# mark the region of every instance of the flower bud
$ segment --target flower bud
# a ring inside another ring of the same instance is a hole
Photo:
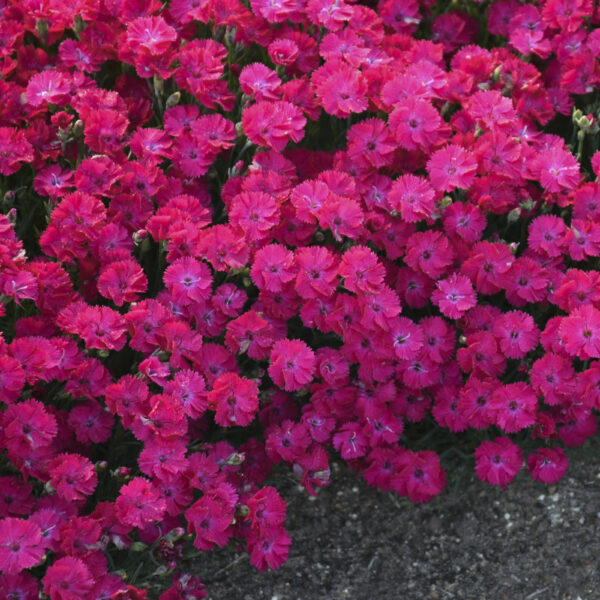
[[[38,19],[35,24],[35,28],[42,41],[44,45],[46,45],[46,41],[48,30],[48,22],[44,19]]]
[[[242,464],[244,462],[245,458],[245,454],[243,453],[233,453],[226,459],[224,464],[228,466],[238,466]]]
[[[181,97],[181,91],[177,91],[173,93],[167,98],[165,105],[167,109],[171,108],[179,104]]]
[[[130,549],[131,551],[136,552],[141,552],[145,551],[148,547],[145,543],[138,541],[131,543]]]
[[[518,221],[521,216],[522,212],[522,211],[521,207],[516,207],[508,213],[507,218],[507,223],[512,224]]]

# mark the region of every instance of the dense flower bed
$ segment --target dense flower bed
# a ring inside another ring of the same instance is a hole
[[[330,482],[329,460],[336,453],[372,485],[424,503],[442,491],[447,480],[443,466],[453,452],[473,451],[479,478],[505,488],[525,462],[534,479],[556,482],[568,468],[563,446],[577,446],[596,433],[600,394],[600,197],[597,123],[600,43],[599,15],[593,0],[547,0],[540,3],[407,0],[354,3],[337,0],[114,0],[1,0],[0,5],[0,450],[0,596],[36,600],[41,591],[52,600],[205,597],[204,585],[185,568],[188,558],[218,546],[244,547],[258,570],[280,567],[289,552],[285,502],[266,480],[277,463],[287,464],[311,495]]]

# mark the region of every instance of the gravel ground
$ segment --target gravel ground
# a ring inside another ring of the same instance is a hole
[[[521,472],[505,492],[481,482],[464,466],[460,486],[454,485],[428,504],[416,506],[398,497],[372,489],[341,466],[333,464],[333,485],[320,491],[314,500],[287,475],[275,483],[288,503],[287,527],[293,540],[288,562],[276,572],[260,573],[250,566],[246,556],[224,548],[204,555],[198,569],[212,600],[374,600],[389,599],[416,600],[600,600],[600,442],[595,440],[568,454],[572,466],[559,484],[548,487],[532,480],[526,471]],[[456,476],[449,477],[450,484],[458,482]]]

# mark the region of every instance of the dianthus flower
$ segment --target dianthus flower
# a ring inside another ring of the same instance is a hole
[[[454,259],[454,252],[447,237],[441,232],[432,230],[428,230],[423,232],[418,232],[411,235],[407,242],[405,260],[406,264],[413,269],[422,272],[431,278],[436,280],[442,277]]]
[[[354,246],[345,252],[342,258],[339,268],[339,274],[344,280],[344,287],[351,292],[369,294],[377,293],[382,288],[385,270],[374,252],[365,246]]]
[[[40,527],[35,522],[19,518],[8,517],[0,520],[0,570],[5,574],[9,575],[18,573],[23,570],[35,566],[41,562],[45,552],[45,548],[43,544]]]
[[[33,161],[34,156],[33,147],[27,140],[23,131],[14,127],[0,127],[0,174],[7,176],[17,172],[22,167],[21,163]]]
[[[492,330],[498,342],[501,351],[509,358],[524,358],[526,354],[536,347],[539,339],[539,331],[532,317],[528,314],[521,311],[512,311],[502,315],[499,319],[495,321]]]
[[[501,290],[501,284],[499,280],[499,276],[507,272],[512,265],[515,259],[507,245],[500,243],[493,243],[486,241],[482,241],[476,243],[472,248],[469,257],[463,263],[461,267],[461,271],[470,278],[478,292],[482,294],[494,294]]]
[[[271,528],[281,526],[285,522],[286,514],[286,505],[276,489],[271,486],[267,486],[256,492],[247,502],[249,513],[248,517],[251,523],[251,527],[258,532],[265,533]]]
[[[476,467],[476,474],[481,480],[506,489],[507,485],[513,480],[517,473],[522,468],[523,458],[522,453],[519,447],[507,437],[499,437],[492,441],[483,441],[475,451]]]
[[[529,229],[528,244],[531,249],[544,254],[550,257],[557,257],[561,255],[563,251],[563,246],[567,232],[567,228],[564,222],[561,218],[554,215],[542,215],[535,218],[530,224]]]
[[[138,299],[140,294],[145,293],[147,286],[147,279],[143,271],[138,263],[132,259],[127,259],[112,262],[103,267],[99,275],[97,284],[99,293],[103,296],[113,301],[116,306],[121,306],[125,303],[132,302]]]
[[[347,137],[348,156],[363,168],[367,169],[374,168],[380,168],[389,165],[392,159],[395,147],[389,131],[384,121],[374,118],[370,118],[362,121],[352,126],[348,132]]]
[[[239,376],[234,373],[224,373],[215,379],[212,389],[208,394],[208,407],[216,411],[215,422],[223,427],[240,426],[244,427],[252,422],[258,409],[258,388],[252,380]]]
[[[306,119],[299,108],[289,102],[281,101],[272,102],[266,101],[260,101],[245,109],[242,114],[242,124],[244,132],[252,143],[270,148],[280,152],[285,148],[289,141],[298,142],[305,136],[304,127],[306,123]]]
[[[250,273],[250,276],[255,285],[261,290],[276,293],[281,292],[286,284],[295,279],[297,273],[297,269],[294,263],[294,254],[282,245],[278,244],[270,244],[257,251],[255,255]]]
[[[188,525],[188,532],[195,535],[193,543],[195,547],[203,551],[207,551],[212,549],[216,546],[224,546],[230,538],[232,533],[231,525],[234,518],[233,510],[228,506],[224,506],[211,494],[207,494],[198,500],[187,509],[184,514]]]
[[[477,303],[477,296],[468,277],[453,272],[448,278],[437,281],[436,289],[433,293],[431,299],[434,304],[438,306],[443,315],[451,319],[459,319],[465,312],[474,307]]]
[[[396,140],[401,147],[412,152],[418,148],[427,152],[437,144],[441,138],[442,126],[443,121],[439,113],[428,99],[409,96],[394,104],[394,108],[389,117],[389,126],[393,133]]]
[[[533,479],[548,484],[556,483],[561,479],[568,469],[569,463],[563,449],[558,446],[553,448],[540,448],[528,456],[527,461],[527,465]]]
[[[153,523],[162,519],[166,510],[166,502],[159,494],[153,483],[142,477],[135,477],[128,483],[121,487],[120,493],[115,503],[116,513],[120,521],[132,527],[138,527],[142,528],[151,523]]]
[[[400,214],[403,221],[410,223],[414,223],[424,219],[429,219],[433,214],[435,207],[435,193],[433,189],[426,178],[410,174],[405,174],[398,178],[393,184],[387,196],[387,200],[392,210]]]
[[[545,150],[542,150],[534,161],[531,168],[536,179],[538,179],[543,188],[549,192],[559,192],[565,190],[571,191],[575,189],[580,182],[582,177],[579,170],[580,166],[576,158],[564,148],[556,144]]]
[[[415,452],[407,450],[399,458],[396,474],[392,476],[392,483],[395,491],[402,495],[408,496],[412,502],[419,503],[428,502],[442,491],[446,483],[445,473],[440,464],[439,456],[434,451],[421,451]]]
[[[244,233],[245,237],[250,243],[267,238],[274,227],[279,223],[280,215],[277,202],[272,195],[262,192],[241,192],[232,199],[229,211],[229,221],[232,226],[239,228]]]
[[[276,342],[273,346],[270,357],[270,364],[268,369],[269,375],[275,384],[287,391],[296,391],[301,389],[306,385],[311,382],[314,376],[315,364],[315,357],[314,353],[306,343],[297,339],[284,339]]]
[[[56,457],[49,466],[48,471],[50,478],[50,483],[59,495],[69,501],[76,501],[83,500],[93,492],[97,484],[98,480],[93,463],[85,457],[77,454],[72,454],[64,453]]]
[[[534,424],[536,411],[538,407],[537,396],[531,387],[522,382],[518,382],[498,387],[493,393],[490,402],[490,410],[494,413],[495,422],[505,433],[515,433]]]
[[[469,188],[474,179],[477,168],[477,162],[471,152],[458,145],[448,145],[433,153],[427,164],[427,168],[431,183],[435,189],[447,192],[456,188],[465,189]]]
[[[78,600],[89,596],[92,591],[95,582],[93,577],[88,568],[81,559],[71,556],[65,556],[55,561],[47,570],[42,580],[44,591],[50,598],[50,600]]]
[[[591,305],[583,305],[572,312],[568,317],[564,317],[560,323],[559,330],[560,338],[563,342],[565,351],[571,356],[575,356],[583,360],[587,360],[591,358],[600,358],[600,311]]]
[[[104,306],[88,306],[77,314],[76,321],[74,325],[76,333],[84,340],[85,344],[89,348],[96,348],[102,350],[121,350],[124,346],[126,342],[126,325],[122,316],[116,311]]]
[[[280,94],[278,89],[282,82],[275,72],[262,63],[253,63],[248,65],[244,66],[239,76],[240,87],[244,93],[249,96],[253,96],[256,101],[274,101],[279,100]]]
[[[270,323],[254,310],[249,310],[237,318],[232,320],[227,324],[225,338],[225,343],[233,352],[247,353],[248,356],[257,360],[263,360],[268,357],[274,340],[274,331]]]
[[[337,263],[332,254],[328,249],[321,246],[315,246],[311,247],[305,247],[297,249],[295,253],[295,260],[298,267],[298,273],[295,284],[295,289],[302,298],[307,299],[322,297],[328,297],[332,295],[336,288],[338,271]]]
[[[177,40],[177,33],[175,29],[167,24],[163,17],[159,16],[151,16],[147,17],[140,17],[129,22],[127,26],[126,43],[137,53],[141,51],[145,51],[154,56],[162,55],[170,49],[172,43]]]
[[[393,347],[396,357],[401,360],[406,360],[419,355],[419,352],[423,346],[424,336],[422,328],[406,317],[399,317],[391,321],[390,328],[390,332]]]
[[[346,197],[331,192],[325,202],[318,211],[317,216],[319,224],[322,229],[329,229],[332,233],[337,242],[341,242],[344,236],[352,239],[358,239],[363,231],[364,225],[364,214],[358,202],[352,198]]]
[[[274,569],[278,568],[287,561],[291,540],[288,533],[283,527],[275,527],[259,534],[251,533],[247,540],[247,549],[250,556],[250,563],[260,571],[265,571],[269,568]]]
[[[211,293],[212,281],[210,270],[206,264],[191,257],[183,257],[176,260],[165,270],[164,277],[164,283],[174,302],[183,306],[186,306],[194,302],[202,302],[208,299]]]
[[[368,106],[366,95],[367,91],[367,85],[361,72],[342,61],[334,59],[327,62],[312,73],[312,83],[316,95],[325,112],[339,118],[347,118],[350,114],[363,112]]]

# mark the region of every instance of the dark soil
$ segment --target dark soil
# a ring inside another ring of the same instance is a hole
[[[277,571],[261,573],[249,565],[248,556],[224,548],[204,555],[198,569],[212,600],[384,600],[391,599],[414,600],[600,600],[600,442],[594,441],[568,455],[572,466],[558,485],[548,487],[534,481],[524,469],[505,492],[480,482],[465,465],[460,485],[456,476],[449,477],[450,488],[427,505],[414,505],[397,496],[370,488],[341,465],[333,464],[332,486],[322,489],[314,500],[289,477],[274,482],[288,503],[287,527],[293,540],[288,562]]]

